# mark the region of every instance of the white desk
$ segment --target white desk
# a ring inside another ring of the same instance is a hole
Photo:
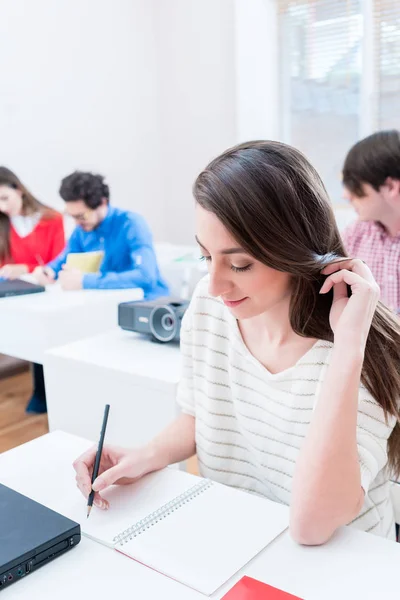
[[[148,442],[179,414],[176,402],[176,392],[181,372],[180,350],[178,344],[161,344],[153,342],[148,338],[116,327],[110,331],[48,351],[44,357],[44,368],[48,414],[50,431],[58,429],[90,439],[97,439],[105,403],[111,404],[107,436],[108,443],[132,446]]]
[[[68,342],[90,336],[113,327],[118,321],[118,314],[117,307],[119,302],[134,300],[140,300],[143,296],[142,289],[118,290],[85,290],[70,292],[63,292],[57,283],[53,285],[43,293],[0,299],[0,353],[6,354],[30,361],[42,364],[44,352],[51,347],[59,346]]]
[[[288,533],[282,534],[239,573],[223,588],[212,596],[212,600],[219,600],[233,584],[245,574],[285,590],[306,600],[381,600],[398,600],[398,569],[400,562],[400,545],[350,528],[342,528],[329,543],[321,547],[303,548],[292,542]],[[92,597],[101,600],[111,597],[120,598],[130,597],[151,600],[158,598],[181,600],[201,600],[205,597],[174,581],[99,544],[83,539],[80,545],[76,548],[3,591],[4,600],[28,599],[33,600],[69,600],[73,597],[82,598]],[[51,480],[46,472],[46,461],[50,436],[63,434],[56,432],[0,455],[0,482],[46,503],[46,497],[51,498],[58,491],[53,489]],[[42,456],[42,461],[38,461],[38,456]]]

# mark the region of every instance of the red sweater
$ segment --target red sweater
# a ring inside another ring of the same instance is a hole
[[[32,232],[25,237],[20,237],[11,224],[10,227],[10,249],[11,255],[10,260],[6,260],[5,263],[20,264],[27,265],[29,272],[33,271],[35,267],[42,264],[46,264],[55,258],[65,248],[65,238],[63,218],[58,212],[54,217],[46,218],[42,217],[35,227]]]

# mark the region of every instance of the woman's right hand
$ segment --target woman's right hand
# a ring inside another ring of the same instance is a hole
[[[95,493],[93,504],[99,508],[106,509],[110,508],[107,500],[103,498],[99,492],[114,484],[125,485],[133,482],[152,470],[150,466],[150,453],[146,448],[131,450],[113,446],[105,446],[103,447],[98,476],[92,486],[91,481],[97,448],[98,447],[94,446],[74,461],[73,466],[76,472],[76,478],[77,486],[87,499],[93,486]]]

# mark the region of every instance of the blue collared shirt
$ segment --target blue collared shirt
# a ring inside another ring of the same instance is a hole
[[[109,207],[105,218],[95,230],[87,232],[78,225],[73,232],[63,252],[47,265],[58,274],[66,260],[68,253],[103,251],[104,256],[99,273],[87,274],[83,275],[83,289],[106,289],[143,288],[145,299],[152,299],[169,294],[168,286],[161,276],[157,263],[150,230],[144,218],[138,214],[112,207]]]

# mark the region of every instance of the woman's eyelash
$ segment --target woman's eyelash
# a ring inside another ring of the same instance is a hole
[[[237,267],[233,265],[231,265],[231,270],[235,272],[244,272],[250,270],[252,266],[252,264],[250,264],[243,267]],[[204,261],[204,260],[208,262],[211,261],[211,256],[204,256],[204,255],[200,257],[200,260]]]
[[[243,267],[236,267],[233,265],[231,265],[231,269],[235,272],[244,272],[250,270],[252,266],[251,264],[250,264]]]

